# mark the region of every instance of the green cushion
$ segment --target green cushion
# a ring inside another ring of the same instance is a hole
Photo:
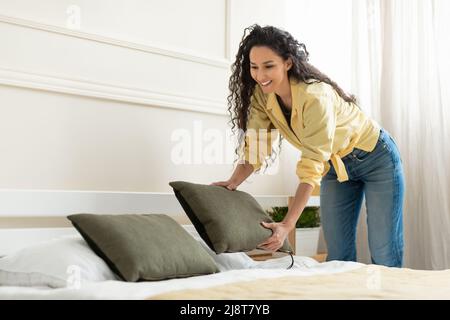
[[[174,190],[176,196],[186,213],[202,238],[208,245],[213,250],[217,253],[230,252],[250,251],[254,249],[272,234],[272,230],[264,228],[261,224],[261,221],[274,222],[250,194],[240,191],[231,191],[223,187],[210,185],[197,184],[181,181],[177,181],[168,183]],[[285,251],[291,251],[291,248],[287,240],[281,249]]]
[[[76,214],[68,216],[68,218],[90,246],[109,266],[115,272],[125,281],[135,281],[158,280],[193,276],[214,273],[219,271],[211,257],[197,241],[191,236],[175,221],[166,215],[154,214],[99,215],[91,214]]]

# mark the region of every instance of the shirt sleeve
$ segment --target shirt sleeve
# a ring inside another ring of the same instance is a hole
[[[302,154],[300,159],[297,164],[296,173],[301,183],[306,183],[315,187],[320,186],[320,184],[325,167],[325,162],[329,160],[332,152],[332,148],[336,125],[336,117],[332,98],[324,92],[323,94],[314,95],[306,101],[303,110],[303,133],[301,142],[302,146],[301,150]]]
[[[271,156],[273,142],[278,138],[278,130],[276,130],[261,104],[253,95],[251,98],[251,102],[248,122],[247,123],[247,130],[245,134],[244,156],[244,160],[248,161],[253,167],[254,171],[255,171],[261,168],[262,164],[266,158]]]

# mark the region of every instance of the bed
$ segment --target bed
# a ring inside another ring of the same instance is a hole
[[[321,263],[309,257],[295,256],[292,269],[286,269],[291,263],[291,257],[287,255],[261,261],[257,261],[245,253],[225,253],[217,255],[205,244],[184,214],[175,197],[169,193],[78,192],[9,190],[0,192],[0,256],[9,257],[16,255],[15,262],[18,268],[1,275],[0,299],[100,299],[165,300],[224,300],[327,299],[450,299],[450,270],[429,271],[381,267],[353,262],[333,261]],[[65,217],[76,212],[90,212],[98,214],[117,213],[144,213],[167,214],[176,219],[194,239],[199,242],[212,258],[220,271],[212,274],[156,281],[134,282],[122,281],[105,267]],[[255,197],[263,207],[288,205],[288,197],[275,196]]]

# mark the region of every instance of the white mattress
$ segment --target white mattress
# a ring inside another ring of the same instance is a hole
[[[309,276],[323,274],[329,274],[353,270],[362,267],[363,264],[352,262],[333,261],[324,263],[319,263],[311,258],[305,257],[295,256],[295,263],[292,269],[287,270],[286,267],[290,265],[291,261],[291,257],[287,256],[286,257],[259,262],[253,261],[248,265],[248,269],[229,270],[214,274],[187,278],[166,280],[162,281],[133,283],[120,281],[115,281],[93,282],[83,283],[79,289],[65,288],[54,289],[39,287],[0,287],[0,299],[144,299],[158,294],[185,289],[203,288],[240,281],[279,277],[284,276]]]

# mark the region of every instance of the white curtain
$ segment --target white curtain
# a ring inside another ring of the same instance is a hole
[[[450,97],[450,38],[447,27],[450,16],[450,0],[352,0],[352,84],[351,91],[359,97],[361,107],[391,133],[399,146],[402,156],[406,183],[404,212],[405,252],[405,267],[420,269],[439,269],[450,268]],[[358,260],[364,262],[370,263],[370,254],[367,247],[367,231],[365,223],[365,213],[363,209],[358,230]]]
[[[450,268],[450,34],[450,0],[286,0],[286,28],[298,39],[306,44],[311,54],[311,62],[345,89],[357,96],[362,109],[376,120],[392,134],[402,154],[405,177],[404,233],[405,247],[404,266],[419,269],[439,269]],[[289,148],[284,147],[282,154],[287,193],[295,192],[298,181],[293,173],[298,155]],[[368,247],[365,209],[363,208],[359,222],[357,239],[358,261],[371,263]]]

